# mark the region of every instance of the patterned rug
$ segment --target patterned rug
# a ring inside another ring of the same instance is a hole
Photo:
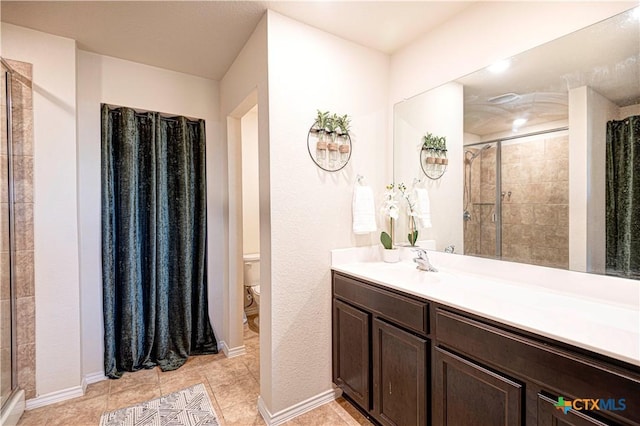
[[[175,392],[157,399],[151,400],[132,407],[125,408],[102,414],[100,426],[218,426],[219,423],[203,383],[194,386]]]

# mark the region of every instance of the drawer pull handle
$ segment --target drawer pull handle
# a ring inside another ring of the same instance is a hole
[[[392,386],[390,381],[389,383],[389,393],[391,396],[392,392]]]

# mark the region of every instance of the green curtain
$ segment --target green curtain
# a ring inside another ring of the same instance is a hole
[[[163,371],[178,369],[190,355],[217,353],[217,344],[208,317],[207,283],[206,222],[205,131],[204,120],[192,121],[182,117],[166,118],[157,113],[137,113],[131,108],[112,108],[102,104],[102,253],[105,374],[112,378],[122,377],[123,372],[159,366]]]
[[[640,278],[640,116],[633,116],[624,120],[618,121],[607,122],[606,160],[606,270],[607,274],[615,275],[638,279]]]

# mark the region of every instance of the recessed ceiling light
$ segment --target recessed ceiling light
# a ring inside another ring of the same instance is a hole
[[[487,67],[488,70],[493,73],[499,73],[503,72],[507,69],[508,69],[510,65],[510,61],[509,59],[505,59],[497,62]]]
[[[515,119],[512,123],[512,129],[514,132],[518,131],[518,129],[528,121],[526,118],[517,118],[519,119]]]

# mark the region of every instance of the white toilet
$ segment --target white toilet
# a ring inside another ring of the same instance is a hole
[[[243,259],[243,263],[245,295],[245,314],[250,315],[257,314],[259,313],[260,291],[260,257],[259,253],[255,253],[251,254],[244,254]]]

